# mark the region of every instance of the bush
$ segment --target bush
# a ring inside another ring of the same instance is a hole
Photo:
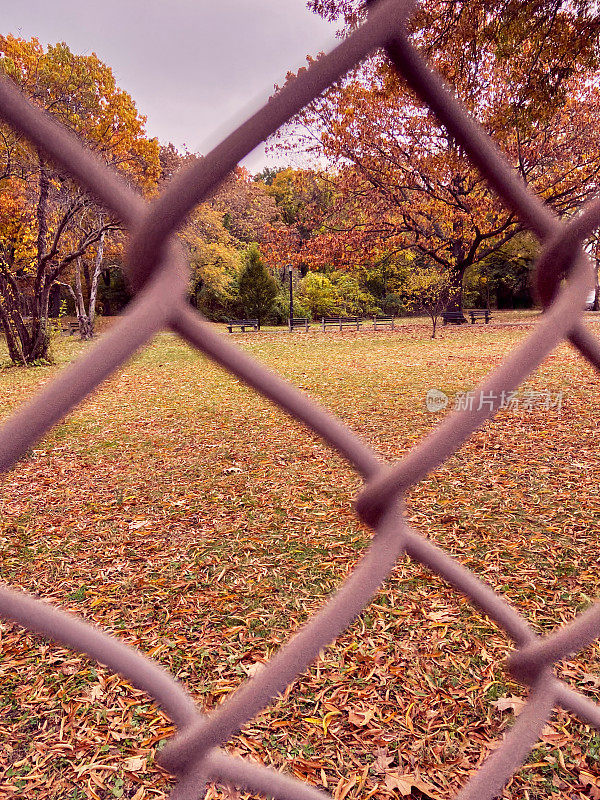
[[[329,276],[316,272],[308,274],[302,283],[300,297],[303,306],[307,308],[310,313],[311,318],[316,319],[326,316],[369,316],[377,313],[379,308],[373,295],[361,287],[356,277],[343,272],[333,272]]]
[[[289,293],[282,289],[279,294],[276,296],[272,310],[269,316],[269,321],[276,325],[287,324],[289,317]],[[303,296],[294,294],[293,304],[294,303],[293,309],[294,317],[307,317],[312,320],[310,310],[306,304]]]
[[[302,304],[308,309],[309,315],[312,319],[316,319],[341,313],[340,299],[337,290],[328,277],[320,273],[309,273],[303,281],[301,287],[300,295]]]

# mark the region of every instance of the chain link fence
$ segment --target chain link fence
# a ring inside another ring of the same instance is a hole
[[[404,517],[402,499],[409,488],[452,455],[499,406],[485,402],[480,410],[453,411],[430,435],[397,464],[382,463],[372,450],[343,424],[290,385],[239,350],[192,309],[186,301],[187,266],[175,233],[189,214],[249,152],[371,52],[383,46],[395,67],[477,166],[498,195],[540,239],[544,249],[534,271],[538,292],[546,310],[533,332],[475,391],[489,399],[513,390],[566,338],[596,367],[600,369],[600,345],[580,319],[588,291],[593,285],[593,266],[581,247],[600,222],[600,199],[591,200],[568,222],[562,221],[519,180],[497,148],[414,49],[405,34],[405,24],[412,7],[410,0],[383,0],[371,5],[366,23],[286,87],[200,161],[175,177],[158,200],[149,205],[72,135],[29,102],[9,79],[0,77],[0,117],[64,169],[131,230],[127,274],[136,294],[126,314],[100,342],[6,421],[0,432],[0,469],[8,471],[45,432],[161,330],[170,329],[307,426],[347,459],[365,481],[356,503],[357,514],[374,532],[372,543],[355,570],[329,602],[279,650],[264,670],[247,681],[210,715],[202,715],[182,686],[156,663],[90,625],[25,593],[0,584],[0,615],[108,666],[154,698],[175,724],[178,731],[159,755],[160,764],[177,778],[171,800],[202,798],[208,780],[287,800],[324,800],[329,795],[273,770],[228,755],[220,746],[277,697],[366,607],[403,552],[435,572],[467,596],[508,634],[517,646],[506,665],[514,678],[530,688],[528,702],[502,743],[472,777],[457,797],[461,800],[493,800],[536,743],[554,707],[559,706],[600,730],[600,707],[555,677],[553,665],[586,647],[600,635],[600,602],[546,638],[538,636],[515,609],[467,569],[411,528]]]

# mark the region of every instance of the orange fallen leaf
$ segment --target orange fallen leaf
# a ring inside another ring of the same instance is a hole
[[[367,726],[370,721],[372,720],[375,715],[375,711],[369,709],[365,711],[360,711],[350,710],[348,713],[348,719],[350,723],[362,727]]]

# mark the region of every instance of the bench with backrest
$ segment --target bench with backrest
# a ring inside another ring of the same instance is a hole
[[[341,330],[345,327],[351,327],[359,330],[362,324],[362,318],[358,317],[326,317],[322,319],[322,330],[324,331],[328,328],[332,327]]]
[[[63,333],[67,333],[71,336],[80,331],[79,322],[68,322],[63,325],[61,329]]]
[[[395,318],[392,316],[382,316],[378,317],[373,317],[373,325],[374,329],[389,327],[392,330],[394,330],[395,324]]]
[[[230,334],[233,332],[233,328],[241,328],[241,332],[245,332],[246,328],[251,328],[255,331],[259,330],[258,329],[258,319],[241,319],[239,320],[230,320],[225,324]]]
[[[486,324],[489,324],[489,320],[491,319],[491,314],[489,309],[471,309],[468,311],[471,320],[471,324],[474,324],[476,319],[484,319]]]
[[[458,311],[444,311],[442,314],[443,324],[445,325],[448,323],[456,324],[460,324],[467,323],[467,321],[463,315],[463,313]]]
[[[307,332],[310,327],[308,318],[293,318],[289,320],[288,326],[290,331],[297,329],[303,329]]]

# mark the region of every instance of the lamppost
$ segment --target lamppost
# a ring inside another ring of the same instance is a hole
[[[289,309],[289,330],[292,331],[293,329],[293,322],[292,324],[293,316],[293,265],[288,263],[287,268],[289,276],[289,296],[290,300]]]

